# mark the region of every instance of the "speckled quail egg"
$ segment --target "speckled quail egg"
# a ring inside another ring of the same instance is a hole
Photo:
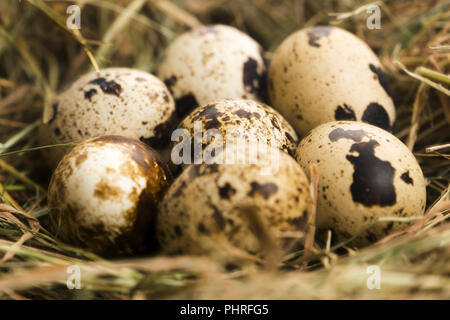
[[[51,107],[49,121],[41,126],[39,135],[41,144],[46,145],[73,142],[80,142],[89,138],[102,135],[119,135],[139,139],[156,148],[160,147],[170,140],[169,130],[175,123],[175,108],[174,101],[164,83],[151,74],[139,70],[124,68],[110,68],[86,74],[77,80],[67,89],[59,94]],[[51,167],[55,167],[58,162],[69,148],[59,147],[54,148],[44,149],[44,154]]]
[[[208,103],[214,99],[229,98],[236,99],[240,98],[258,100],[265,86],[266,67],[262,49],[259,44],[247,35],[233,27],[222,25],[209,25],[195,28],[188,32],[183,34],[170,44],[158,69],[158,75],[165,83],[172,93],[177,105],[177,111],[180,116],[186,115],[194,107]]]
[[[332,229],[335,239],[340,240],[347,239],[357,234],[365,227],[383,217],[407,217],[423,215],[426,203],[426,193],[424,177],[420,167],[412,153],[399,139],[386,131],[372,125],[353,121],[328,122],[312,130],[299,144],[296,157],[302,167],[306,168],[313,163],[317,163],[319,174],[319,185],[317,223],[319,228],[326,229]],[[388,234],[406,227],[406,222],[380,222],[362,234],[352,243],[356,246],[362,246],[376,241]]]
[[[318,26],[300,30],[294,33],[282,42],[273,55],[268,73],[268,91],[271,105],[287,118],[300,135],[304,135],[310,130],[323,123],[338,120],[354,120],[373,124],[386,130],[391,131],[396,115],[393,100],[383,68],[378,58],[366,43],[348,31],[336,27]]]
[[[193,164],[187,167],[171,186],[160,204],[157,218],[156,231],[157,239],[166,253],[173,254],[207,254],[219,251],[228,255],[231,251],[226,251],[232,247],[250,254],[261,255],[262,251],[254,221],[248,210],[253,210],[276,240],[284,248],[300,240],[292,236],[293,233],[302,233],[307,216],[312,208],[307,177],[295,160],[286,153],[274,148],[268,148],[268,153],[259,153],[258,160],[253,163],[246,161],[238,163],[229,162]],[[276,157],[277,163],[271,175],[264,170],[265,166]],[[229,145],[221,152],[228,152]],[[236,152],[242,152],[239,147]]]
[[[276,111],[263,103],[250,100],[221,99],[196,108],[179,124],[177,129],[184,129],[189,132],[190,146],[189,151],[195,150],[194,145],[198,142],[201,146],[200,151],[214,153],[216,148],[219,150],[231,142],[236,143],[258,144],[259,143],[283,150],[294,156],[298,138],[295,131],[285,119]],[[184,136],[181,142],[179,138],[173,144],[172,152],[176,154],[184,152],[183,148]],[[177,137],[172,137],[172,139],[177,139]],[[177,148],[177,143],[181,148]]]
[[[81,246],[98,253],[111,256],[140,252],[151,248],[156,241],[154,235],[154,221],[159,200],[173,178],[166,165],[161,161],[157,152],[138,140],[117,136],[101,136],[82,142],[64,156],[53,175],[49,186],[48,197],[49,215],[52,228],[60,239],[69,243]]]

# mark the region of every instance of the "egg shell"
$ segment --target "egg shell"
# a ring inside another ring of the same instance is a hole
[[[368,225],[383,217],[403,217],[422,216],[426,205],[426,191],[424,177],[420,167],[412,153],[398,138],[384,130],[368,124],[351,121],[338,121],[324,124],[312,130],[300,143],[297,150],[297,160],[303,168],[307,168],[310,164],[314,163],[318,164],[319,182],[317,224],[320,229],[333,229],[333,239],[338,241],[351,238]],[[402,222],[380,222],[366,232],[362,233],[352,244],[356,246],[363,246],[376,241],[390,233],[404,228],[409,224]]]
[[[287,118],[299,134],[303,136],[313,128],[323,123],[338,120],[355,120],[372,124],[391,132],[396,116],[395,108],[390,89],[380,61],[368,45],[350,32],[336,27],[319,26],[299,30],[284,40],[274,53],[271,62],[268,73],[268,92],[271,105]]]
[[[290,238],[289,233],[303,231],[306,217],[310,212],[312,203],[309,191],[308,181],[304,172],[292,157],[277,149],[271,148],[268,153],[262,154],[255,163],[193,164],[186,168],[171,186],[160,204],[156,227],[157,238],[164,251],[171,254],[200,254],[211,253],[210,248],[233,247],[243,250],[251,254],[261,254],[260,242],[255,234],[254,226],[243,208],[253,208],[281,247],[285,248],[300,240]],[[279,157],[277,169],[271,175],[264,171],[269,155]]]
[[[236,144],[238,140],[243,143],[262,143],[282,150],[294,156],[298,138],[296,132],[290,125],[277,111],[262,103],[250,100],[245,100],[223,99],[217,100],[197,108],[193,111],[178,125],[178,129],[185,129],[189,131],[191,139],[191,145],[194,144],[195,123],[201,123],[202,145],[203,151],[207,146],[216,148],[226,146],[229,139]],[[220,140],[216,138],[213,139],[207,134],[210,129],[218,129],[223,138]],[[178,141],[172,144],[176,145]]]
[[[39,140],[42,145],[60,144],[71,142],[80,142],[92,137],[104,135],[119,135],[142,140],[154,147],[158,148],[170,141],[169,130],[176,125],[175,108],[174,101],[164,83],[151,74],[139,70],[124,68],[107,68],[97,72],[92,72],[84,75],[77,80],[67,89],[59,94],[51,106],[49,121],[41,126],[39,134]],[[43,152],[51,167],[55,167],[64,154],[71,148],[68,147],[45,148]]]
[[[249,99],[258,100],[265,89],[265,83],[266,67],[262,49],[258,43],[247,35],[233,27],[222,25],[209,25],[195,28],[183,34],[174,40],[165,51],[164,57],[158,69],[158,77],[163,80],[172,93],[176,101],[178,115],[184,116],[195,107],[205,104],[217,99],[227,98],[234,99]]]
[[[166,165],[161,161],[157,152],[137,140],[116,136],[103,136],[88,140],[76,146],[62,159],[53,175],[49,186],[48,197],[49,214],[52,228],[60,239],[104,255],[113,256],[142,251],[152,246],[151,240],[155,240],[152,227],[156,213],[157,204],[171,181],[172,177]]]

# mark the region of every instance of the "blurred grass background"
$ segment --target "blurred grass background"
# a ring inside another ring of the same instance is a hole
[[[449,148],[445,148],[450,142],[450,103],[449,94],[450,44],[450,1],[442,0],[367,1],[347,0],[121,0],[117,1],[97,0],[62,1],[26,0],[2,0],[0,4],[0,197],[0,258],[0,298],[8,299],[107,298],[275,298],[450,298],[450,226],[448,222],[450,207],[449,187],[450,177]],[[270,61],[271,53],[287,35],[305,26],[334,24],[351,31],[366,41],[380,58],[388,73],[397,109],[397,121],[393,132],[414,151],[427,179],[427,215],[404,233],[390,237],[373,246],[356,252],[342,245],[337,248],[316,248],[315,253],[307,258],[300,251],[280,262],[281,269],[274,272],[251,267],[228,273],[220,263],[193,257],[153,257],[119,261],[105,261],[88,252],[60,243],[45,231],[46,205],[46,190],[50,175],[37,150],[36,131],[45,110],[56,94],[82,74],[96,67],[123,66],[154,72],[167,46],[177,35],[198,25],[216,23],[232,25],[252,36],[264,47]],[[80,290],[68,290],[65,283],[67,265],[78,263],[82,269],[84,287]],[[380,265],[383,273],[382,290],[368,290],[366,286],[366,267],[372,264]],[[81,9],[81,29],[74,32],[66,29],[67,7],[76,3]],[[366,25],[368,4],[378,4],[381,9],[381,29],[369,30]]]

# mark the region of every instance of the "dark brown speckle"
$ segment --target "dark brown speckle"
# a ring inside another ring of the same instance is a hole
[[[331,27],[325,26],[317,26],[319,27],[314,27],[309,29],[307,32],[309,45],[315,47],[320,47],[320,44],[316,41],[318,40],[329,35],[331,33],[332,29]]]
[[[346,104],[344,104],[343,107],[339,105],[335,111],[335,119],[338,120],[356,120],[356,117],[354,111],[351,107]]]
[[[410,177],[409,172],[410,171],[407,171],[403,173],[400,177],[405,183],[409,184],[414,185],[414,182],[412,178]]]
[[[116,82],[114,80],[108,81],[104,78],[103,77],[99,77],[99,78],[93,80],[88,83],[93,84],[99,85],[99,86],[104,93],[119,96],[122,90],[122,87]]]
[[[369,104],[364,112],[362,117],[362,121],[379,127],[389,132],[392,132],[392,128],[390,124],[389,116],[384,108],[384,107],[377,103],[373,102]]]
[[[264,199],[268,199],[270,196],[278,191],[278,188],[276,184],[272,183],[270,183],[260,184],[256,182],[252,182],[251,185],[251,189],[249,193],[247,194],[252,197],[256,194],[257,194],[261,195]]]

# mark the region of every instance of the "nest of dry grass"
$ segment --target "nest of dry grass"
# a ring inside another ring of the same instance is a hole
[[[7,0],[0,2],[0,197],[0,298],[9,299],[115,299],[216,298],[220,299],[379,298],[450,298],[450,193],[449,189],[450,167],[449,157],[450,129],[449,71],[450,67],[450,1],[437,0],[377,1],[382,10],[382,30],[366,29],[366,3],[355,0],[296,1],[292,0],[180,0],[176,1],[156,0],[81,0],[76,2],[82,9],[82,27],[79,33],[65,30],[66,7],[73,2],[34,0],[21,1]],[[367,41],[381,59],[390,77],[398,114],[394,132],[415,154],[427,179],[427,210],[425,215],[401,233],[391,235],[367,248],[355,251],[341,243],[331,247],[310,243],[306,250],[275,259],[262,266],[249,266],[237,271],[228,271],[220,262],[201,257],[138,257],[125,260],[107,261],[88,251],[59,242],[44,228],[47,214],[46,191],[50,174],[37,151],[36,129],[40,122],[45,105],[50,102],[56,93],[75,78],[95,67],[116,66],[132,67],[153,72],[168,42],[185,30],[202,23],[221,23],[233,25],[251,35],[270,53],[290,33],[305,26],[336,23]],[[67,290],[67,266],[79,265],[83,277],[81,290]],[[378,265],[382,273],[381,290],[369,290],[366,285],[369,265]]]

